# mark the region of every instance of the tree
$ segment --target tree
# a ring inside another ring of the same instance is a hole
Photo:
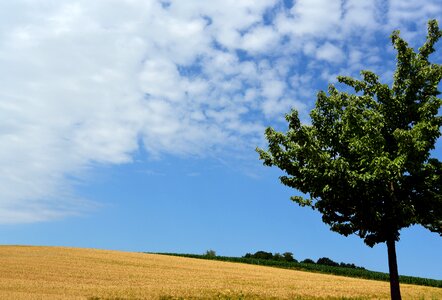
[[[323,258],[319,258],[316,263],[318,264],[332,266],[338,266],[340,265],[329,258],[325,257],[321,257]]]
[[[284,257],[279,253],[275,253],[273,256],[272,260],[281,261],[285,260],[284,259]]]
[[[208,258],[212,258],[216,257],[216,251],[210,249],[209,251],[208,249],[204,255],[205,256]]]
[[[311,259],[308,258],[302,261],[301,262],[301,263],[308,264],[315,264],[315,262]]]
[[[318,93],[315,107],[311,112],[311,125],[301,124],[296,109],[286,115],[288,130],[285,134],[268,127],[265,133],[269,150],[257,149],[263,164],[269,166],[276,166],[287,173],[279,178],[283,184],[301,191],[308,196],[292,196],[292,200],[302,206],[307,206],[317,210],[322,214],[322,220],[334,231],[346,236],[356,233],[370,248],[379,243],[387,243],[391,294],[392,299],[401,299],[395,247],[401,229],[417,224],[442,235],[442,163],[430,154],[441,134],[442,116],[438,115],[442,100],[436,97],[440,94],[438,87],[442,77],[442,66],[429,62],[429,57],[435,50],[434,46],[442,34],[435,19],[428,22],[428,33],[426,41],[417,53],[399,36],[399,31],[394,31],[391,37],[392,43],[397,52],[397,65],[391,87],[380,82],[377,75],[369,71],[361,71],[362,80],[339,76],[337,81],[354,89],[355,93],[340,92],[333,84],[329,86],[328,95],[322,91]]]
[[[285,261],[290,262],[294,262],[296,261],[293,256],[293,253],[291,252],[286,252],[282,254],[283,257]]]
[[[271,260],[273,259],[273,254],[270,252],[261,251],[257,251],[256,253],[252,255],[252,258],[258,259]]]

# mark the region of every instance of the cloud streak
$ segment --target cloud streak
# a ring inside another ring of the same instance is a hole
[[[263,129],[270,124],[277,124],[291,107],[296,107],[305,116],[314,99],[314,92],[321,78],[327,81],[337,72],[344,71],[353,74],[366,62],[378,70],[381,49],[366,51],[372,41],[369,37],[364,45],[354,35],[374,36],[404,25],[409,35],[413,35],[410,25],[423,26],[428,18],[441,13],[441,4],[436,1],[423,1],[417,17],[409,18],[410,10],[415,9],[411,1],[391,1],[386,8],[378,1],[298,1],[290,8],[282,2],[270,0],[252,1],[100,1],[23,1],[0,3],[0,67],[0,223],[16,223],[49,220],[79,213],[90,208],[90,204],[75,198],[74,183],[96,164],[116,164],[129,163],[141,144],[152,158],[167,154],[204,157],[208,151],[217,154],[248,151],[261,142]]]

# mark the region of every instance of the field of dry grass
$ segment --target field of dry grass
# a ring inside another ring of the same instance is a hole
[[[266,267],[215,261],[209,261],[180,257],[88,249],[53,247],[0,246],[0,299],[157,299],[350,299],[386,299],[390,296],[388,283]],[[409,285],[402,285],[403,299],[442,299],[442,289]]]

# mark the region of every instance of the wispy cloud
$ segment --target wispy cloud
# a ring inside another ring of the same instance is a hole
[[[90,206],[75,197],[72,183],[96,164],[113,164],[130,163],[134,152],[142,145],[150,156],[160,157],[164,154],[204,156],[210,148],[218,154],[249,149],[261,141],[263,130],[268,124],[278,122],[291,107],[296,107],[305,116],[312,103],[318,81],[342,71],[354,74],[361,67],[371,66],[387,72],[379,61],[385,45],[375,45],[372,37],[404,26],[408,35],[413,36],[413,26],[422,32],[428,18],[440,15],[442,4],[436,0],[421,1],[417,7],[413,1],[391,1],[385,6],[383,1],[296,1],[291,8],[277,0],[245,1],[136,1],[23,1],[0,2],[0,178],[0,222],[30,222],[53,219],[80,212]]]

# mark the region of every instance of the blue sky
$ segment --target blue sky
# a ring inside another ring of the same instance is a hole
[[[395,28],[416,48],[423,43],[428,19],[442,16],[442,4],[439,0],[411,1],[302,0],[296,1],[257,0],[169,1],[139,0],[116,1],[17,1],[0,3],[0,191],[0,244],[56,245],[140,251],[201,253],[213,248],[218,254],[238,256],[260,250],[275,252],[291,251],[297,259],[328,257],[336,261],[352,262],[374,270],[387,271],[387,256],[384,244],[369,248],[357,237],[343,237],[330,231],[316,212],[295,206],[288,198],[295,193],[278,182],[279,170],[263,167],[254,149],[265,144],[263,133],[267,126],[285,129],[284,115],[293,107],[299,110],[302,120],[306,123],[318,90],[325,89],[339,75],[357,76],[361,68],[376,71],[386,83],[391,82],[395,54],[388,37]],[[402,231],[398,249],[399,273],[441,279],[442,243],[441,237],[418,226]],[[442,158],[442,146],[440,140],[433,156]],[[440,54],[432,60],[441,63]]]

